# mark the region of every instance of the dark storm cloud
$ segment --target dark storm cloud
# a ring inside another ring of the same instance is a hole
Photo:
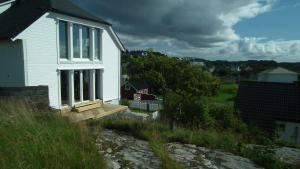
[[[237,39],[238,37],[231,28],[241,17],[251,17],[253,11],[259,13],[263,6],[262,4],[256,2],[256,0],[86,0],[82,1],[78,0],[76,2],[83,5],[87,8],[103,18],[112,22],[117,31],[123,34],[133,35],[138,38],[145,38],[149,37],[154,38],[158,38],[162,37],[175,39],[186,42],[193,46],[200,47],[207,47],[219,42]],[[242,13],[238,10],[242,7],[253,5],[251,9],[244,9],[249,11]],[[233,15],[237,12],[237,16]]]
[[[157,50],[171,55],[200,57],[208,59],[245,60],[250,59],[270,59],[295,61],[300,59],[300,41],[263,40],[259,37],[239,37],[233,29],[234,25],[244,19],[253,18],[260,14],[271,10],[272,6],[277,0],[72,0],[104,19],[111,22],[122,41],[128,49],[142,49],[153,48]]]

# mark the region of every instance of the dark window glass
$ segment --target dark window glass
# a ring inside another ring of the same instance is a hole
[[[96,96],[95,94],[97,100],[98,99],[102,99],[101,96],[101,92],[100,94],[101,90],[101,84],[102,86],[101,81],[101,77],[102,79],[101,74],[101,70],[96,70],[95,79],[95,88]]]
[[[60,78],[61,82],[61,99],[62,105],[68,105],[69,103],[69,88],[68,71],[61,71],[61,80]]]
[[[79,35],[80,37],[79,32],[79,25],[77,24],[73,24],[73,57],[76,58],[80,58],[80,40]]]
[[[82,26],[82,51],[83,49],[82,53],[83,51],[82,55],[83,53],[83,58],[91,58],[89,57],[90,55],[90,35],[89,28],[85,26]]]
[[[86,100],[90,100],[90,71],[88,70],[84,70],[83,73],[83,99]]]
[[[67,22],[63,21],[59,21],[59,40],[60,58],[67,59],[68,57],[68,27]]]
[[[101,60],[101,56],[100,51],[101,50],[100,47],[100,42],[101,44],[100,39],[101,37],[100,36],[101,32],[100,34],[100,29],[95,29],[95,59]]]
[[[80,71],[74,71],[74,92],[75,102],[79,102],[81,101],[80,98]]]

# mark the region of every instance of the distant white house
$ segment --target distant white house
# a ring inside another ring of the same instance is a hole
[[[278,67],[278,68],[266,70],[258,74],[257,80],[263,82],[275,82],[288,83],[292,83],[296,81],[298,81],[298,73],[288,70],[284,68]]]
[[[75,104],[93,100],[102,100],[105,102],[120,99],[120,69],[120,63],[121,51],[125,49],[109,23],[96,16],[85,11],[68,0],[0,0],[0,87],[20,87],[44,85],[49,87],[49,94],[50,106],[54,108],[61,109],[66,106],[73,107]]]

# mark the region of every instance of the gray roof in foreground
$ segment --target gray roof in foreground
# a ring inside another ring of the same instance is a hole
[[[96,16],[84,10],[68,0],[17,0],[12,7],[7,10],[0,15],[0,24],[1,22],[0,31],[0,40],[9,39],[16,37],[20,33],[28,27],[43,15],[47,12],[51,11],[54,12],[89,20],[111,26],[111,24]],[[2,1],[7,2],[4,0],[0,0],[0,4]]]

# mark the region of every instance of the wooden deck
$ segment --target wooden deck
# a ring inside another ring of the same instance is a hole
[[[76,112],[65,112],[60,114],[63,114],[61,115],[69,118],[71,122],[75,122],[74,123],[87,120],[90,119],[98,119],[111,115],[115,113],[121,112],[126,110],[129,108],[126,106],[116,105],[108,104],[104,104],[99,108],[97,108],[81,112],[80,113]]]

